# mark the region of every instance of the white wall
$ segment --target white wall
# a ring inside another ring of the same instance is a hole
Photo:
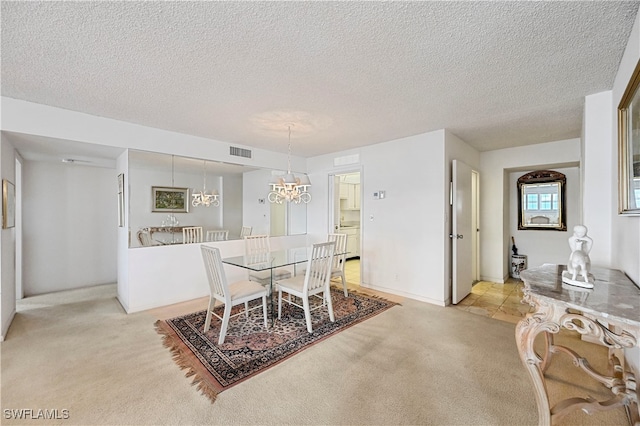
[[[617,193],[612,190],[611,179],[617,172],[617,157],[614,166],[613,153],[610,142],[614,125],[611,113],[612,107],[612,93],[608,91],[585,97],[584,119],[582,145],[582,217],[581,221],[588,229],[589,236],[595,241],[590,254],[590,258],[593,265],[610,266],[612,262],[612,221],[616,212],[617,198]],[[601,208],[604,204],[610,208]]]
[[[269,234],[270,230],[270,204],[267,200],[269,189],[268,183],[272,180],[272,175],[270,170],[258,170],[250,172],[243,173],[243,192],[244,196],[243,223],[246,226],[252,226],[252,235],[258,235]],[[263,200],[262,204],[259,200]]]
[[[16,276],[15,265],[16,253],[15,228],[10,228],[6,229],[0,229],[0,327],[0,341],[4,340],[9,327],[15,314],[16,304]],[[15,170],[15,162],[16,152],[14,148],[3,134],[0,143],[0,178],[9,180],[15,185],[16,181]]]
[[[23,285],[25,296],[115,282],[117,277],[116,249],[117,245],[117,172],[113,169],[94,167],[73,164],[36,161],[25,161],[23,165],[23,232],[24,264]]]
[[[636,284],[640,286],[640,217],[621,216],[613,214],[611,252],[612,266],[625,272]],[[616,76],[612,92],[612,107],[610,111],[610,117],[603,120],[610,119],[617,124],[617,108],[629,82],[632,74],[640,58],[640,14],[638,14]],[[603,143],[608,144],[612,153],[611,158],[611,167],[613,171],[611,175],[610,187],[613,194],[617,194],[617,166],[618,155],[617,142],[618,138],[617,125],[612,125],[611,130],[611,137],[609,141],[603,140]],[[632,351],[627,351],[626,357],[629,363],[634,367],[637,378],[640,373],[640,349],[636,348]],[[617,213],[617,202],[611,205],[612,210]]]
[[[126,305],[122,303],[124,299],[125,304],[129,297],[129,289],[130,285],[129,280],[129,247],[131,238],[131,234],[129,230],[129,214],[125,213],[123,226],[117,227],[117,293],[122,305],[126,310]],[[117,158],[116,165],[116,174],[124,174],[124,208],[125,212],[129,212],[129,195],[130,190],[128,169],[129,167],[129,154],[127,150]]]
[[[441,130],[351,150],[310,158],[307,163],[312,182],[313,202],[308,205],[309,234],[318,239],[329,231],[329,211],[328,207],[329,185],[328,175],[362,167],[361,182],[363,188],[361,206],[363,221],[361,225],[361,256],[362,272],[361,279],[364,286],[440,305],[447,304],[448,284],[444,237],[448,231],[445,218],[448,207],[448,184],[444,183],[448,167],[445,155],[445,132]],[[335,167],[333,158],[359,154],[360,163]],[[373,191],[386,190],[386,199],[380,200],[373,199]]]
[[[521,171],[509,173],[509,201],[510,211],[509,216],[510,232],[509,237],[514,236],[519,254],[527,256],[528,267],[535,267],[546,263],[567,264],[571,251],[567,240],[573,233],[573,227],[580,223],[580,214],[581,210],[580,199],[580,170],[577,166],[570,168],[556,168],[552,170],[565,174],[566,178],[565,192],[566,214],[567,231],[547,230],[518,230],[518,198],[517,179],[532,170]],[[590,230],[589,235],[593,235]]]
[[[243,199],[243,178],[239,175],[234,176],[222,176],[222,190],[220,191],[222,202],[219,208],[222,209],[222,222],[221,227],[229,231],[229,239],[233,239],[240,238],[240,234],[243,223],[242,211],[244,210]],[[209,180],[207,180],[208,187],[210,187]]]
[[[480,176],[480,228],[481,232],[480,243],[481,250],[480,269],[481,279],[496,282],[503,282],[508,278],[510,259],[510,209],[509,172],[518,170],[554,169],[560,167],[577,166],[580,160],[580,138],[484,152],[480,154],[481,165]]]

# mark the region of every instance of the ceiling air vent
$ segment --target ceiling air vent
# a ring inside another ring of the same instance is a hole
[[[230,155],[248,158],[252,158],[252,151],[247,149],[240,148],[231,146],[230,149]]]

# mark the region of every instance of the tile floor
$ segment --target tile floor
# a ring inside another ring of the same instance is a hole
[[[510,277],[505,284],[481,281],[473,285],[471,293],[458,304],[454,306],[458,309],[479,315],[485,316],[504,321],[516,323],[533,309],[528,305],[521,303],[523,282]]]
[[[345,268],[345,275],[347,279],[348,287],[349,284],[359,286],[360,280],[360,258],[351,259],[346,261]]]
[[[451,305],[455,308],[475,314],[513,323],[520,321],[532,308],[528,305],[521,303],[522,295],[522,288],[523,284],[520,280],[509,278],[505,284],[481,281],[473,285],[471,293],[457,305]],[[345,268],[348,289],[359,290],[360,272],[360,259],[352,259],[347,261]]]

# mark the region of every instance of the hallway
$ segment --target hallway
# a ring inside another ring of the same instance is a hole
[[[504,284],[485,281],[481,281],[473,285],[471,293],[458,304],[452,306],[458,309],[475,314],[515,324],[521,320],[532,308],[525,304],[521,303],[523,282],[516,279],[510,278]],[[360,291],[360,258],[347,260],[345,267],[345,272],[348,290]],[[333,279],[333,285],[339,285],[339,280]]]
[[[517,279],[509,278],[504,284],[485,281],[481,281],[473,285],[471,293],[458,304],[454,306],[458,309],[475,314],[513,323],[517,323],[529,312],[533,309],[528,305],[521,302],[523,294],[522,292],[523,282]]]

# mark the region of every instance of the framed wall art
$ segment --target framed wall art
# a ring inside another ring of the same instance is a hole
[[[4,229],[11,228],[15,226],[15,188],[14,184],[7,180],[3,178],[2,185],[2,228]]]
[[[619,203],[619,213],[629,215],[640,215],[640,89],[640,61],[639,61],[629,82],[618,108],[618,150],[619,192],[618,197]]]
[[[189,188],[161,187],[152,186],[152,212],[162,212],[185,213],[189,212]]]

